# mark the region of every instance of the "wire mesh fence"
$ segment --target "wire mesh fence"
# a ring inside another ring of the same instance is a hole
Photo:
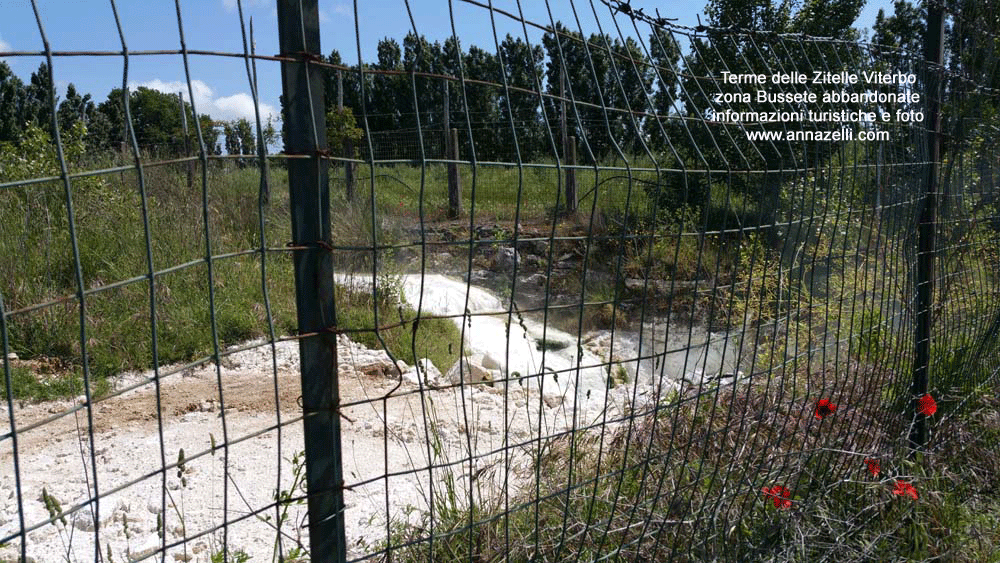
[[[0,442],[0,561],[329,561],[864,560],[949,556],[910,537],[916,520],[941,518],[927,504],[945,485],[922,467],[951,454],[976,401],[996,387],[999,339],[995,31],[974,3],[930,4],[923,30],[866,43],[833,20],[800,14],[773,33],[724,19],[692,29],[619,0],[494,6],[492,2],[394,3],[411,24],[402,46],[387,39],[354,62],[320,52],[320,32],[331,27],[361,40],[380,31],[351,8],[340,23],[323,22],[316,0],[278,1],[279,55],[258,55],[242,2],[235,2],[242,51],[199,51],[186,47],[183,24],[198,16],[174,2],[180,49],[134,51],[115,0],[108,1],[121,49],[67,52],[51,50],[42,12],[31,3],[44,51],[0,53],[3,57],[42,57],[47,72],[16,106],[34,108],[34,126],[1,125],[0,256],[0,306],[5,404]],[[113,112],[76,123],[56,104],[56,80],[83,55],[119,61],[122,73]],[[246,77],[255,119],[223,130],[199,112],[194,57],[224,60]],[[185,90],[171,133],[156,144],[155,93],[134,89],[129,69],[138,57],[178,58]],[[281,153],[261,109],[257,75],[262,65],[280,68],[283,87]],[[448,14],[444,44],[425,40],[413,12],[434,10]],[[943,12],[950,22],[946,58],[935,58],[933,32]],[[986,457],[968,471],[997,475]],[[460,23],[489,21],[481,38]],[[102,118],[109,122],[106,141],[94,140]]]

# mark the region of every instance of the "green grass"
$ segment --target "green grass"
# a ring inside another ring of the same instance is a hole
[[[556,169],[525,165],[519,177],[517,165],[479,164],[475,176],[475,211],[477,222],[513,221],[519,201],[522,221],[549,221],[556,206],[560,183]],[[422,167],[408,164],[374,165],[374,181],[377,204],[381,210],[400,217],[419,218]],[[628,196],[628,181],[625,171],[601,170],[597,173],[591,168],[576,171],[578,209],[583,213],[590,213],[597,193],[597,210],[624,209]],[[441,164],[428,164],[424,170],[424,212],[427,219],[445,219],[448,208],[447,189],[447,167]],[[459,165],[463,215],[466,219],[472,209],[473,171],[471,165]],[[372,181],[372,167],[359,165],[356,171],[357,185],[355,193],[362,201],[371,197]],[[632,210],[648,210],[648,200],[642,183],[634,181],[629,206]],[[343,173],[335,168],[330,174],[333,186],[343,186]],[[635,172],[633,180],[647,180],[656,176],[648,172]],[[560,194],[560,210],[565,207],[565,195]]]
[[[458,359],[461,337],[459,329],[450,319],[433,318],[419,320],[415,334],[413,328],[416,312],[408,305],[400,305],[398,299],[380,300],[376,301],[370,292],[354,291],[338,284],[337,289],[338,322],[340,326],[365,330],[349,334],[353,340],[372,349],[383,349],[383,341],[389,353],[397,359],[414,366],[418,359],[427,358],[444,374]],[[377,310],[379,326],[395,325],[375,332],[375,314]]]
[[[652,417],[640,419],[629,435],[623,427],[600,442],[597,433],[578,433],[572,438],[549,439],[535,461],[540,478],[540,497],[531,485],[509,499],[507,513],[501,500],[486,498],[471,510],[442,495],[433,526],[435,541],[431,552],[427,539],[430,521],[394,527],[393,545],[416,542],[384,553],[382,560],[403,561],[478,561],[589,560],[604,556],[610,561],[701,561],[716,560],[808,562],[826,558],[841,561],[995,561],[1000,554],[1000,499],[996,445],[1000,402],[988,395],[980,398],[973,416],[941,423],[939,439],[919,463],[882,458],[882,480],[866,476],[863,448],[853,435],[833,441],[790,432],[786,426],[812,414],[783,410],[773,389],[769,393],[759,386],[748,395],[722,392],[718,407],[775,413],[753,426],[757,444],[771,443],[770,450],[732,447],[740,442],[735,425],[726,425],[719,413],[712,414],[712,396],[698,404],[669,405],[653,426]],[[758,491],[776,483],[793,488],[792,509],[779,510]],[[899,474],[918,488],[919,500],[892,495],[892,477]],[[575,470],[572,481],[566,480],[571,459]],[[747,473],[753,467],[773,469]]]
[[[251,560],[252,557],[242,550],[238,550],[226,552],[220,550],[213,553],[210,558],[211,563],[222,563],[225,561],[231,561],[235,563],[245,563]]]
[[[156,276],[157,360],[161,365],[209,356],[213,351],[212,316],[221,348],[269,334],[262,282],[260,253],[213,259],[214,312],[210,305],[208,264],[204,261],[206,242],[200,175],[196,173],[194,187],[187,188],[184,170],[165,167],[146,167],[145,171],[152,259],[156,271],[183,266]],[[9,347],[23,359],[56,358],[68,366],[63,375],[36,382],[21,368],[15,369],[13,387],[15,398],[44,400],[82,393],[83,358],[76,272],[61,183],[0,191],[0,255],[13,257],[0,282],[5,311],[20,311],[8,317]],[[73,197],[77,240],[84,288],[94,289],[125,280],[137,281],[86,295],[85,331],[88,367],[98,395],[109,390],[108,379],[124,371],[147,369],[153,365],[152,330],[145,236],[136,173],[125,172],[74,184]],[[209,168],[207,198],[209,239],[213,256],[259,248],[258,170],[214,163]],[[297,327],[291,254],[268,252],[266,282],[276,334],[293,335]],[[270,168],[271,201],[264,209],[267,247],[280,247],[291,240],[287,175],[279,166]],[[431,320],[420,323],[416,352],[446,371],[458,349],[453,322]],[[342,294],[339,307],[348,327],[372,327],[371,299]],[[413,351],[401,329],[383,332],[392,352],[412,363]],[[349,233],[335,215],[334,241],[365,240],[368,232]],[[383,303],[382,318],[398,321],[398,307]],[[31,310],[24,309],[56,300],[63,301]],[[361,338],[365,344],[375,345],[374,338]]]
[[[23,358],[58,358],[68,363],[76,374],[82,371],[80,305],[73,297],[78,291],[75,266],[61,185],[45,185],[33,189],[5,190],[0,196],[0,254],[16,257],[0,285],[6,310],[14,311],[61,298],[69,301],[10,315],[8,328],[11,348]],[[153,263],[157,271],[194,261],[184,268],[156,276],[156,297],[158,360],[161,364],[188,360],[212,353],[208,268],[205,257],[205,235],[199,186],[188,189],[179,170],[157,167],[145,169]],[[93,289],[146,275],[148,268],[140,199],[135,172],[95,178],[74,187],[73,195],[77,243],[84,288]],[[99,382],[124,370],[143,369],[153,365],[149,281],[140,280],[86,296],[85,327],[89,372]],[[215,319],[220,346],[267,334],[259,254],[214,260]],[[245,250],[258,243],[256,170],[212,168],[209,173],[208,210],[213,255]],[[294,305],[290,264],[288,258],[269,255],[268,285],[278,332],[287,333],[294,327]],[[266,233],[270,246],[278,246],[287,240],[287,189],[282,173],[272,173],[272,192],[276,196],[267,211]],[[42,399],[78,390],[67,381],[55,387],[19,386],[19,397]]]
[[[13,398],[28,398],[36,400],[48,400],[84,394],[84,384],[82,374],[78,369],[73,371],[44,374],[40,376],[24,366],[11,366],[11,387]],[[92,390],[92,394],[99,395],[107,392],[109,386],[106,379],[98,379]],[[0,387],[0,398],[7,399],[6,384]]]

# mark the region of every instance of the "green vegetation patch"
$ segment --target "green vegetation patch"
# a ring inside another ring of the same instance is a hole
[[[418,359],[427,358],[444,374],[458,359],[461,339],[460,331],[452,320],[439,318],[421,318],[417,323],[415,310],[407,304],[402,304],[397,296],[392,295],[376,300],[370,291],[359,291],[337,284],[336,296],[338,324],[353,330],[349,335],[351,339],[371,349],[381,349],[385,349],[395,358],[413,366]],[[379,327],[386,327],[375,332],[377,313]]]
[[[436,500],[434,522],[396,523],[390,545],[399,546],[383,553],[386,561],[538,560],[709,561],[913,560],[992,561],[1000,554],[1000,502],[995,427],[1000,415],[1000,402],[988,393],[978,399],[970,416],[945,422],[928,454],[915,460],[879,458],[882,473],[874,477],[866,471],[864,438],[794,431],[813,417],[812,408],[789,408],[776,389],[760,386],[746,392],[711,392],[694,401],[674,395],[664,398],[664,412],[622,426],[601,438],[600,433],[578,432],[532,445],[531,484],[505,500],[484,495],[472,508],[443,493]],[[731,407],[739,412],[770,412],[745,433],[725,421],[722,411]],[[862,416],[887,416],[881,405],[844,400]],[[776,503],[760,491],[775,485],[788,486],[787,504]],[[918,499],[892,494],[896,476],[914,485]],[[769,468],[759,473],[746,473],[750,467]]]

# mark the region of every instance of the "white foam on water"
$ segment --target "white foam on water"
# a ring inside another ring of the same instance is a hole
[[[527,319],[512,315],[508,333],[508,307],[496,296],[483,289],[449,277],[437,274],[417,275],[403,275],[403,288],[406,299],[413,308],[420,307],[422,313],[438,315],[463,315],[453,319],[460,329],[464,327],[464,339],[466,350],[473,354],[485,354],[496,360],[504,377],[523,378],[527,387],[542,388],[543,395],[557,394],[568,398],[576,388],[581,401],[603,401],[603,394],[606,388],[606,368],[599,365],[605,362],[598,356],[584,349],[578,365],[577,337]],[[550,345],[542,346],[543,333],[546,343],[559,343],[559,350]]]

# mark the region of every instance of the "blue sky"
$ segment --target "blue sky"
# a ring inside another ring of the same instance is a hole
[[[120,51],[121,45],[109,0],[38,0],[41,20],[53,51]],[[253,118],[253,104],[243,58],[190,56],[192,85],[197,109],[218,119]],[[187,48],[243,53],[241,30],[235,0],[181,0],[181,9]],[[173,0],[117,0],[117,4],[129,50],[178,49],[181,44]],[[124,66],[122,56],[57,57],[53,68],[59,95],[64,94],[66,85],[72,83],[83,93],[90,93],[98,102],[104,100],[111,88],[121,86]],[[377,41],[385,36],[401,39],[412,27],[404,0],[358,0],[358,15],[362,54],[366,61],[375,59]],[[30,0],[0,0],[0,51],[42,51],[43,45]],[[345,0],[320,0],[322,49],[325,55],[336,48],[348,62],[357,62],[354,4]],[[176,55],[130,57],[128,80],[131,87],[143,85],[167,92],[183,91],[189,99],[182,58]],[[472,43],[493,52],[494,39],[488,10],[457,0],[453,1],[455,31],[466,49]],[[549,0],[552,15],[577,30],[571,6],[575,6],[585,34],[598,31],[595,8],[604,32],[618,35],[606,6],[597,0]],[[271,55],[279,53],[275,1],[243,0],[246,23],[253,17],[257,53]],[[447,0],[410,0],[417,31],[432,40],[442,40],[452,34]],[[672,2],[633,0],[632,7],[641,7],[651,14],[658,6],[661,16],[677,18],[680,25],[694,25],[707,0],[679,0]],[[277,115],[281,85],[278,62],[260,61],[258,67],[261,115]],[[44,58],[37,56],[13,56],[3,59],[26,81]],[[544,25],[550,22],[545,1],[520,0],[527,19]],[[891,12],[890,0],[869,0],[856,26],[869,29],[880,6]],[[498,14],[495,19],[499,38],[509,33],[523,38],[521,24]],[[493,6],[517,14],[517,0],[493,0]],[[633,34],[629,20],[619,15],[618,22],[625,34]],[[529,27],[529,39],[536,44],[542,33]]]

